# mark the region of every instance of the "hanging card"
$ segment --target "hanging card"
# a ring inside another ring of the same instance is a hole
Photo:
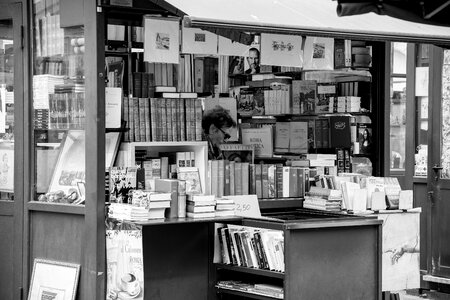
[[[159,63],[168,63],[179,64],[179,18],[174,18],[170,19],[157,17],[145,16],[144,21],[144,61]]]
[[[306,37],[304,48],[304,55],[303,70],[334,70],[334,61],[333,57],[334,53],[334,42],[333,38],[313,37]]]
[[[197,28],[182,27],[182,53],[193,54],[217,55],[218,40],[218,36],[216,34]]]
[[[274,65],[279,66],[298,67],[302,67],[303,63],[302,38],[301,36],[289,35],[267,34],[261,34],[261,65]]]

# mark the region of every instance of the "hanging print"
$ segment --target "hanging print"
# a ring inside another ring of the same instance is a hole
[[[261,34],[261,65],[269,65],[293,67],[302,67],[303,63],[303,51],[301,50],[302,44],[302,37],[293,35],[265,34]]]
[[[144,16],[144,61],[158,63],[168,63],[179,64],[179,18],[174,18],[172,19],[148,16]]]

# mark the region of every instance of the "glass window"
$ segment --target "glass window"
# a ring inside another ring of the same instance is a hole
[[[441,164],[443,168],[441,173],[441,177],[446,179],[450,178],[450,50],[444,50],[444,57],[442,75],[442,114],[441,118],[442,122],[441,137],[442,135],[441,152]]]
[[[416,146],[415,153],[415,159],[414,176],[423,177],[427,177],[428,149],[427,143],[428,129],[428,107],[429,101],[428,97],[429,79],[429,67],[428,52],[429,45],[421,44],[417,46],[417,52],[415,74],[415,90],[416,124],[415,133],[416,131],[415,146]]]
[[[85,125],[84,62],[84,30],[82,25],[73,25],[73,18],[61,17],[61,3],[57,0],[53,1],[35,0],[33,4],[33,95],[35,162],[35,185],[36,201],[80,204],[79,190],[85,179],[85,136],[84,131]]]
[[[14,126],[14,59],[13,26],[12,20],[8,19],[6,20],[0,20],[0,200],[13,200],[14,180],[14,136],[13,132]]]
[[[400,171],[404,172],[405,164],[405,140],[406,118],[406,48],[407,43],[392,43],[391,59],[392,63],[391,67],[390,96],[390,166],[391,171]]]

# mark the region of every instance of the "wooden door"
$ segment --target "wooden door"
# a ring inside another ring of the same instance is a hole
[[[23,86],[22,21],[21,4],[7,4],[1,6],[0,13],[0,242],[0,299],[21,299],[22,254],[23,216],[23,188],[21,179],[23,175],[23,143],[21,137],[23,137],[23,128],[20,124],[23,119],[20,115],[23,110]]]
[[[429,226],[428,242],[429,252],[428,268],[429,274],[439,277],[446,277],[450,278],[450,167],[450,50],[444,50],[433,45],[431,52],[430,61],[432,67],[430,74],[430,100],[431,132],[429,139],[428,181],[429,201],[429,213],[428,217],[430,228]]]

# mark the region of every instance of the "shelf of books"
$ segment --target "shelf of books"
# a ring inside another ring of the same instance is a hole
[[[55,2],[35,1],[33,5],[33,60],[34,64],[32,81],[33,99],[33,120],[35,155],[35,184],[36,188],[34,199],[42,202],[56,204],[84,204],[85,159],[84,147],[85,109],[84,58],[85,46],[84,28],[79,20],[75,20],[69,17],[62,17],[64,3]],[[29,207],[39,207],[33,204]]]

